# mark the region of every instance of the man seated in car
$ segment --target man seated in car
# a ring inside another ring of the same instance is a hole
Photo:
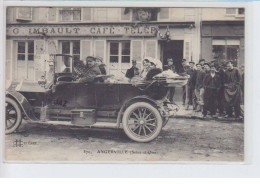
[[[85,69],[83,76],[79,81],[80,82],[94,82],[94,81],[96,77],[96,76],[101,75],[101,72],[99,68],[95,63],[95,57],[89,56],[86,59],[86,61],[84,61]]]

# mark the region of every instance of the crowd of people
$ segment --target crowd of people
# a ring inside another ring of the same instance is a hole
[[[173,73],[189,75],[188,83],[183,88],[182,102],[186,110],[192,109],[196,115],[204,117],[208,116],[215,117],[220,117],[231,118],[233,117],[241,119],[243,116],[243,111],[241,108],[241,103],[243,103],[244,83],[244,66],[240,66],[240,70],[234,66],[232,61],[229,61],[220,63],[215,61],[207,62],[202,58],[198,63],[191,61],[187,63],[185,59],[182,60],[182,65],[176,65],[172,57],[167,59],[167,64],[163,67],[161,61],[148,57],[143,60],[143,69],[141,70],[137,67],[137,63],[134,59],[132,62],[132,67],[128,69],[125,75],[129,80],[133,80],[136,78],[140,78],[143,80],[151,80],[156,75],[160,73],[164,70],[171,70]],[[107,73],[102,58],[89,56],[83,63],[81,62],[75,64],[74,71],[78,74],[80,82],[90,82],[94,80],[97,75],[106,75]],[[175,88],[171,86],[168,98],[171,102],[174,100]]]
[[[223,62],[221,63],[214,61],[209,63],[202,59],[196,64],[192,61],[188,63],[183,59],[183,71],[190,76],[187,85],[183,87],[183,104],[186,110],[189,110],[191,106],[197,116],[205,117],[209,116],[213,117],[236,118],[240,119],[243,118],[243,111],[241,108],[241,103],[243,103],[244,83],[244,66],[241,66],[240,70],[234,66],[232,61]],[[176,72],[176,68],[174,66],[173,60],[169,57],[168,62],[166,69],[170,69],[174,72]],[[174,90],[172,90],[169,99],[173,101]]]

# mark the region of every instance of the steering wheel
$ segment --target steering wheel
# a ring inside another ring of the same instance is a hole
[[[60,76],[57,78],[57,82],[58,81],[70,82],[74,81],[74,77],[70,76]]]

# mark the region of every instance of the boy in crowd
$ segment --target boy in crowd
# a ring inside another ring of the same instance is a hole
[[[206,116],[209,110],[211,116],[214,117],[216,116],[217,102],[217,95],[218,91],[220,88],[221,84],[220,77],[216,74],[216,70],[214,65],[213,64],[210,68],[210,72],[207,74],[206,75],[203,81],[203,88],[205,89],[204,98],[204,104],[203,113],[203,117],[207,117]]]
[[[195,103],[196,109],[195,111],[197,112],[202,111],[202,108],[204,104],[204,94],[203,81],[205,77],[205,73],[202,69],[202,65],[199,63],[197,63],[196,66],[197,70],[196,75],[195,85],[195,89],[194,91],[196,99]]]
[[[233,65],[231,61],[228,61],[226,65],[227,67],[227,69],[224,74],[224,93],[226,109],[226,113],[227,113],[226,117],[228,118],[232,117],[233,112],[233,108],[234,108],[235,118],[241,118],[241,110],[240,106],[241,100],[241,77],[239,72],[237,68],[233,67]]]
[[[167,60],[167,64],[164,68],[166,69],[164,70],[170,70],[174,73],[176,73],[176,66],[175,66],[172,58],[168,58]],[[175,87],[171,87],[169,93],[169,99],[172,103],[173,102],[173,98],[175,93]]]
[[[192,61],[189,62],[190,69],[187,70],[187,73],[190,77],[186,86],[186,108],[184,109],[188,110],[189,109],[189,105],[193,105],[193,102],[195,97],[194,93],[195,83],[196,71],[194,65],[195,67],[195,63]],[[193,108],[194,109],[195,109],[194,105]]]

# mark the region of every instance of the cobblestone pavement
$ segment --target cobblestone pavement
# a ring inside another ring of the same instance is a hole
[[[167,161],[166,164],[170,161],[233,161],[238,162],[243,161],[244,155],[244,124],[241,122],[233,122],[210,120],[204,120],[179,118],[177,119],[170,119],[168,123],[162,130],[158,138],[149,143],[139,143],[131,141],[124,133],[121,129],[117,130],[109,129],[95,129],[79,128],[66,126],[41,124],[23,123],[18,132],[6,136],[5,139],[6,144],[5,157],[7,161],[70,161],[83,163],[81,161],[106,161],[110,162],[115,161]]]

